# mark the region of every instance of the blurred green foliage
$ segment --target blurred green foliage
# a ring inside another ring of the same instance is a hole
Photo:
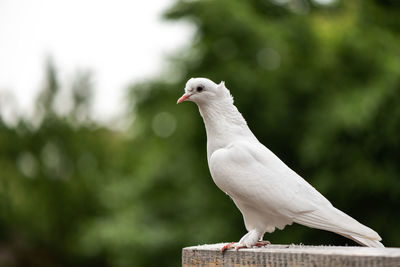
[[[337,207],[380,233],[386,246],[400,246],[400,177],[400,19],[400,3],[394,0],[337,1],[326,5],[300,0],[216,0],[199,1],[177,1],[165,14],[169,20],[188,20],[196,29],[191,47],[170,58],[168,70],[157,78],[134,85],[129,91],[131,128],[125,131],[112,130],[90,120],[90,103],[92,91],[89,73],[79,73],[70,90],[73,109],[67,114],[61,115],[54,110],[60,86],[54,66],[49,64],[46,84],[37,100],[34,120],[21,119],[12,126],[0,119],[0,266],[179,266],[182,246],[238,240],[245,232],[241,215],[230,199],[213,185],[206,162],[206,138],[203,123],[194,104],[174,105],[188,78],[201,76],[210,78],[217,82],[224,80],[234,96],[236,104],[257,137],[290,166],[309,181]],[[264,237],[274,243],[289,243],[353,245],[351,241],[331,233],[294,225]]]

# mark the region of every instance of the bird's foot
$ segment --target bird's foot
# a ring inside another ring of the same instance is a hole
[[[254,247],[264,247],[271,244],[271,242],[266,240],[265,241],[263,240],[259,241],[252,247],[256,246]]]
[[[228,249],[234,248],[235,250],[239,250],[241,248],[246,248],[246,246],[242,245],[239,243],[232,242],[230,243],[229,243],[225,245],[221,248],[221,252],[224,252],[226,250],[230,250]]]
[[[234,248],[236,251],[240,249],[247,248],[248,248],[247,246],[239,243],[232,242],[225,245],[221,248],[221,252],[223,252],[232,248]],[[263,247],[271,244],[271,242],[267,241],[258,241],[253,245],[250,247]]]

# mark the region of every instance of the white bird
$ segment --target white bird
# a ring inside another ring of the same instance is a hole
[[[224,250],[232,247],[239,248],[266,245],[262,240],[264,233],[271,233],[277,228],[282,230],[286,226],[294,222],[310,227],[334,232],[353,240],[364,246],[375,247],[385,247],[379,242],[381,238],[377,233],[336,208],[321,194],[312,186],[283,162],[272,152],[262,144],[258,140],[249,128],[244,118],[233,103],[233,98],[223,82],[217,84],[207,78],[191,78],[186,84],[184,95],[176,102],[191,101],[197,104],[205,125],[207,137],[207,157],[210,173],[216,185],[224,192],[229,195],[242,213],[248,233],[243,236],[238,243],[231,243],[221,249]]]

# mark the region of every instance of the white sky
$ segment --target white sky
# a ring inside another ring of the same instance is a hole
[[[59,71],[59,75],[62,85],[66,84],[77,70],[92,70],[95,91],[94,116],[101,121],[109,121],[122,111],[121,104],[127,85],[158,73],[162,71],[163,56],[178,49],[190,41],[192,30],[187,24],[166,22],[159,19],[162,12],[172,4],[172,0],[137,1],[133,0],[34,0],[0,0],[0,92],[11,91],[16,96],[18,110],[28,115],[32,110],[34,100],[43,82],[46,57],[50,55]]]

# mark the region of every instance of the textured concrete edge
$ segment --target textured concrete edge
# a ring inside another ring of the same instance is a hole
[[[229,250],[222,253],[219,249],[225,244],[221,243],[217,244],[188,247],[182,249],[182,267],[259,267],[263,266],[274,267],[278,267],[285,266],[290,267],[301,266],[306,267],[310,266],[329,267],[335,266],[348,267],[400,267],[400,248],[383,248],[347,247],[321,246],[269,245],[264,248],[244,249],[237,251],[233,250]]]
[[[233,250],[226,251],[225,253],[229,252],[242,253],[279,253],[297,254],[299,253],[314,254],[325,255],[348,256],[358,256],[389,257],[400,258],[400,248],[371,248],[367,247],[347,246],[319,246],[297,245],[269,245],[262,248],[252,248],[242,249],[237,251]],[[221,253],[220,249],[225,243],[219,243],[217,244],[208,244],[188,247],[182,248],[182,253],[185,251],[204,251],[217,252]]]

